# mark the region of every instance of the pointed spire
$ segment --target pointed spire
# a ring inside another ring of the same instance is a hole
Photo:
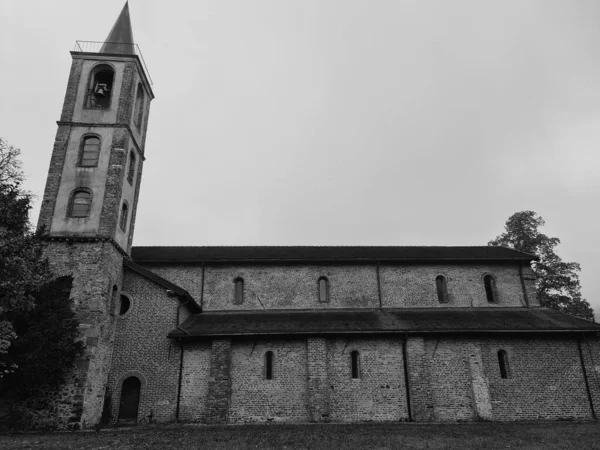
[[[127,0],[121,12],[112,28],[101,49],[100,48],[100,53],[124,54],[131,55],[135,54],[133,36],[129,11],[128,3]]]

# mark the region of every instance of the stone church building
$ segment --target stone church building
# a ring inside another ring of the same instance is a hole
[[[146,151],[145,142],[150,106],[154,96],[148,71],[133,38],[127,3],[103,44],[80,42],[76,44],[38,222],[49,232],[46,252],[57,275],[74,274],[72,297],[86,349],[53,410],[63,427],[92,427],[102,422],[116,424],[179,421],[207,423],[502,420],[591,419],[600,407],[600,353],[597,338],[600,326],[539,306],[530,263],[536,256],[500,247],[131,247]]]

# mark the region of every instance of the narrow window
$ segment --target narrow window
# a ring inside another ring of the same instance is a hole
[[[116,311],[116,307],[118,298],[117,297],[118,291],[118,287],[114,284],[112,288],[111,297],[110,313],[113,317]]]
[[[484,284],[486,293],[487,301],[490,302],[495,302],[496,300],[495,278],[491,275],[485,275],[484,278]]]
[[[83,138],[82,143],[79,162],[79,166],[86,167],[96,167],[98,163],[100,148],[100,139],[92,136],[88,136]]]
[[[274,379],[273,378],[273,352],[269,351],[265,353],[265,379],[270,380]]]
[[[120,298],[120,309],[119,314],[122,315],[126,314],[129,310],[131,306],[131,302],[129,298],[125,295],[121,295]]]
[[[126,202],[124,202],[122,206],[120,221],[120,228],[124,231],[126,231],[126,229],[128,218],[128,206]]]
[[[133,151],[131,151],[130,154],[129,163],[128,174],[127,179],[130,184],[133,184],[133,180],[135,175],[135,165],[136,159],[135,155]]]
[[[89,106],[93,108],[103,108],[101,109],[109,108],[113,89],[114,71],[109,65],[104,64],[95,67],[92,73],[91,81],[89,91]]]
[[[89,216],[91,207],[92,199],[92,195],[90,191],[84,190],[75,191],[72,197],[68,216],[75,218],[85,218]]]
[[[243,304],[244,286],[244,280],[241,278],[236,278],[234,281],[235,288],[234,297],[234,304],[239,305]]]
[[[440,275],[436,277],[436,283],[438,299],[439,303],[448,303],[448,299],[447,284],[446,277]]]
[[[359,379],[360,377],[359,356],[359,352],[357,351],[352,351],[351,354],[351,370],[352,378],[355,379]]]
[[[320,277],[318,281],[319,297],[319,302],[325,303],[329,302],[329,288],[328,279],[325,277]]]
[[[498,356],[499,366],[501,378],[502,378],[506,379],[510,377],[510,372],[507,352],[503,350],[499,350],[498,352]]]
[[[134,113],[134,122],[137,128],[141,131],[141,126],[143,114],[144,106],[144,96],[142,84],[138,84]]]

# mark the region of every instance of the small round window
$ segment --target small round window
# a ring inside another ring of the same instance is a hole
[[[120,315],[122,315],[126,314],[129,310],[131,306],[131,302],[129,298],[125,295],[121,295],[120,298]]]

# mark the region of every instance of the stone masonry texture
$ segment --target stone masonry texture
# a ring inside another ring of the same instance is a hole
[[[206,265],[202,281],[202,265],[182,265],[146,264],[147,268],[188,290],[197,299],[202,298],[204,310],[296,309],[309,308],[376,308],[380,305],[376,265],[343,264],[327,265],[290,264],[286,265],[267,264],[223,265]],[[380,270],[381,306],[393,308],[404,307],[465,307],[486,306],[493,307],[525,307],[523,289],[519,276],[518,265],[494,264],[420,264],[382,265]],[[485,274],[492,274],[496,280],[497,301],[493,304],[487,301],[483,280]],[[440,274],[447,277],[449,303],[442,304],[438,301],[435,279]],[[329,284],[329,303],[323,303],[318,301],[318,278],[327,277]],[[244,278],[244,299],[241,305],[233,305],[234,283],[235,278]]]
[[[531,266],[521,261],[369,262],[365,260],[330,263],[275,262],[145,263],[144,267],[186,291],[203,310],[191,308],[188,294],[167,290],[160,278],[150,276],[134,264],[122,265],[130,253],[143,166],[152,91],[134,57],[74,52],[64,103],[52,154],[38,225],[50,233],[45,252],[56,275],[73,275],[72,301],[86,350],[68,377],[68,382],[57,392],[48,393],[49,407],[38,411],[38,416],[52,418],[60,429],[95,427],[102,421],[118,425],[125,380],[136,377],[140,387],[136,423],[184,421],[211,424],[237,424],[261,422],[309,422],[529,420],[591,419],[600,411],[600,346],[596,334],[571,332],[449,333],[447,328],[409,334],[400,330],[383,331],[346,330],[337,334],[321,329],[311,336],[286,330],[286,334],[195,337],[180,333],[175,340],[167,336],[192,314],[220,311],[226,314],[276,310],[285,315],[304,310],[326,310],[394,308],[539,308]],[[107,64],[115,70],[114,91],[108,109],[92,108],[86,101],[95,65]],[[74,188],[89,188],[95,194],[89,218],[67,218],[67,199]],[[77,167],[81,139],[88,133],[101,137],[101,153],[97,167]],[[141,82],[146,93],[141,128],[133,124],[134,97]],[[488,301],[482,279],[489,274],[495,279],[495,301]],[[447,280],[447,302],[439,302],[435,279],[441,275]],[[129,205],[128,227],[122,231],[118,220],[124,201]],[[129,153],[136,154],[135,181],[127,181]],[[328,279],[328,301],[319,301],[319,278]],[[498,354],[501,350],[507,354],[506,378],[501,376]],[[236,278],[244,281],[242,301],[234,301]],[[273,377],[266,377],[266,354],[273,353]],[[126,299],[129,309],[120,311],[121,299]],[[352,354],[357,355],[356,374],[352,369]]]
[[[119,376],[125,374],[118,349],[127,343],[122,341],[126,317],[118,317],[117,310],[123,282],[123,257],[129,249],[133,232],[133,220],[128,220],[128,230],[124,233],[116,229],[123,201],[127,200],[131,208],[136,206],[143,158],[139,157],[139,166],[135,187],[123,188],[127,158],[131,147],[135,147],[142,156],[145,133],[136,130],[135,137],[129,127],[135,80],[139,79],[139,66],[129,57],[74,53],[61,116],[52,153],[38,225],[50,234],[45,253],[56,276],[72,274],[74,278],[71,296],[80,326],[80,338],[86,345],[85,354],[77,363],[67,383],[59,393],[52,393],[50,413],[60,428],[94,427],[100,423],[106,398],[120,394]],[[105,109],[89,108],[86,104],[92,68],[99,63],[107,64],[115,70],[115,91],[109,107]],[[88,189],[95,195],[88,218],[68,218],[66,204],[71,193],[75,187]],[[102,137],[101,153],[97,167],[78,167],[77,160],[83,133]],[[145,387],[153,384],[153,374],[161,372],[152,370],[150,375],[140,375],[143,382],[141,407],[152,410],[154,403],[164,401],[159,395],[151,396]],[[165,328],[164,333],[159,338],[167,353],[165,370],[168,370],[172,347],[178,346],[164,337],[177,324],[174,318]],[[147,370],[141,364],[125,369],[139,374]],[[179,357],[176,357],[173,382],[176,389]],[[175,415],[158,407],[164,416],[161,420],[172,419]],[[144,113],[147,118],[152,97],[148,96]],[[114,379],[113,387],[109,387],[109,371]],[[172,403],[172,395],[166,390],[165,397]],[[148,305],[158,296],[154,293],[147,301]],[[176,299],[169,298],[165,301],[178,304]],[[173,314],[182,312],[174,305]],[[141,291],[146,286],[138,282]],[[130,276],[131,283],[135,283],[136,279]],[[115,333],[120,344],[115,344]]]
[[[184,353],[179,420],[207,423],[290,422],[323,421],[404,421],[410,418],[417,421],[583,419],[592,417],[575,336],[521,335],[505,336],[431,336],[297,337],[293,338],[267,337],[204,340],[184,345]],[[379,305],[376,270],[374,265],[218,265],[205,265],[203,278],[201,265],[149,265],[149,269],[189,291],[208,310],[302,309],[352,307],[374,308]],[[443,273],[449,280],[450,302],[442,307],[499,306],[524,307],[523,290],[517,265],[406,265],[381,266],[382,307],[438,307],[434,277]],[[595,338],[581,341],[591,397],[600,400],[600,353]],[[498,303],[488,304],[481,277],[489,272],[497,279]],[[317,279],[326,275],[330,281],[330,304],[318,302]],[[507,351],[510,367],[510,378],[499,377],[498,350]],[[243,305],[234,305],[234,279],[244,277],[245,288]],[[158,411],[168,407],[156,405],[155,417],[172,417],[172,404],[176,402],[177,388],[170,387],[169,415]],[[265,380],[265,354],[268,350],[274,353],[274,378]],[[360,377],[351,378],[351,351],[359,352]],[[175,314],[176,303],[158,302],[165,310]],[[150,352],[145,359],[154,358],[153,346],[135,353]],[[127,354],[130,350],[117,344],[116,352]],[[179,376],[172,360],[173,381]],[[161,328],[167,333],[172,317]],[[407,361],[403,361],[403,344],[406,348]],[[147,383],[147,389],[160,389]],[[409,378],[404,377],[405,362]],[[137,331],[127,339],[135,340]],[[180,311],[180,323],[186,313]],[[140,276],[126,273],[126,278]],[[131,311],[129,320],[136,320]],[[172,353],[179,355],[178,346]]]

